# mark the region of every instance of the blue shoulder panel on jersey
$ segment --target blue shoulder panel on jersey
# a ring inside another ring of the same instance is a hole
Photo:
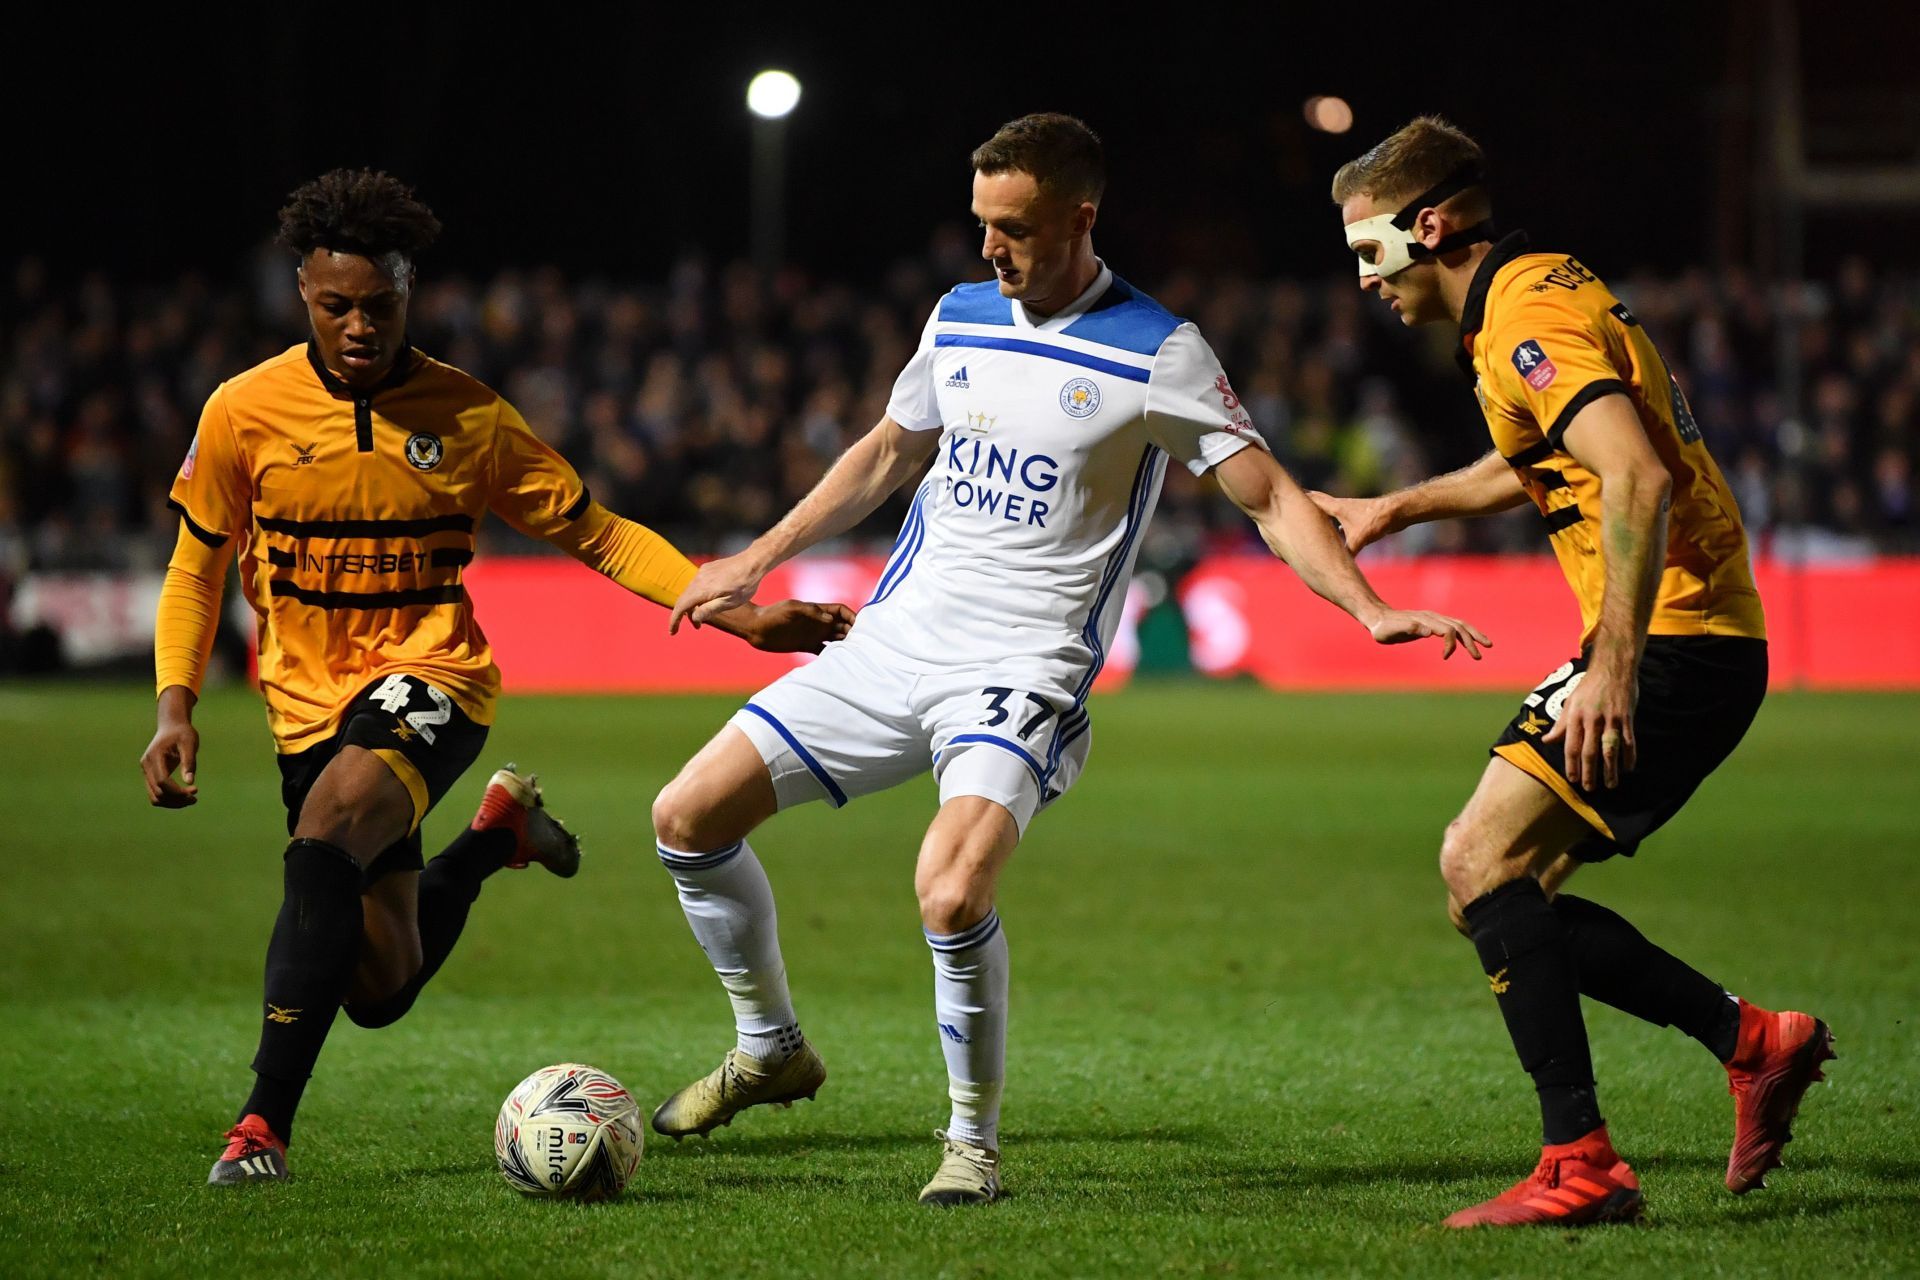
[[[1149,356],[1155,355],[1165,341],[1184,321],[1170,313],[1154,300],[1115,275],[1108,290],[1088,311],[1061,331],[1064,335]]]
[[[986,282],[958,285],[941,299],[938,309],[938,320],[948,322],[1002,325],[1012,326],[1011,300],[1000,296],[996,282]]]

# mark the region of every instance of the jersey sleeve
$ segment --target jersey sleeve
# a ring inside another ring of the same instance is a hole
[[[1150,374],[1146,400],[1146,421],[1149,437],[1198,477],[1243,448],[1267,446],[1231,386],[1214,353],[1192,323],[1182,323],[1161,345]]]
[[[163,582],[156,611],[155,632],[156,694],[178,684],[199,694],[217,629],[226,573],[235,550],[231,539],[214,546],[206,545],[185,519]]]
[[[202,412],[192,444],[171,487],[167,504],[182,516],[185,529],[208,547],[220,547],[251,521],[251,477],[239,448],[226,401],[224,384],[210,396]]]
[[[1558,449],[1564,431],[1583,407],[1606,394],[1628,392],[1627,382],[1610,355],[1604,337],[1594,329],[1593,320],[1563,300],[1524,291],[1508,298],[1495,312],[1488,341],[1486,358],[1502,397],[1526,410],[1537,422],[1546,440]]]
[[[944,425],[938,403],[934,374],[935,328],[939,312],[937,306],[925,325],[917,350],[898,375],[888,402],[887,416],[907,431],[922,431],[939,429]]]
[[[501,399],[494,441],[494,478],[488,506],[521,533],[546,540],[588,511],[590,500],[586,486],[570,463],[536,436],[520,414],[507,401]]]
[[[670,607],[695,577],[695,566],[670,542],[646,527],[611,512],[596,502],[589,502],[587,511],[577,520],[565,523],[549,538],[555,545],[634,594]]]

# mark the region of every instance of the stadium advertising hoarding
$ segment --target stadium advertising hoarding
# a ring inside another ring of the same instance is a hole
[[[1580,627],[1577,612],[1553,559],[1511,557],[1438,557],[1368,562],[1368,574],[1388,600],[1463,616],[1489,632],[1497,643],[1478,664],[1458,656],[1442,667],[1431,646],[1380,647],[1368,644],[1346,616],[1312,596],[1285,567],[1264,556],[1225,556],[1206,559],[1183,579],[1175,596],[1184,619],[1186,660],[1201,673],[1218,676],[1251,675],[1272,688],[1526,688],[1567,655]],[[466,580],[512,691],[752,691],[786,671],[796,658],[757,652],[718,632],[667,637],[662,613],[624,599],[571,561],[495,557],[476,562]],[[1858,563],[1760,564],[1757,578],[1767,608],[1776,688],[1920,688],[1920,559],[1881,559]],[[881,557],[804,558],[769,577],[761,599],[866,600],[884,565]],[[1167,633],[1150,618],[1146,592],[1136,583],[1097,689],[1122,686],[1141,664],[1178,669],[1151,637]]]
[[[1282,565],[1258,555],[1208,557],[1183,579],[1175,595],[1183,628],[1149,607],[1149,595],[1136,581],[1097,689],[1123,686],[1143,662],[1154,669],[1252,677],[1279,689],[1514,688],[1529,686],[1566,654],[1579,618],[1554,561],[1544,558],[1447,556],[1368,561],[1368,574],[1388,600],[1461,615],[1487,630],[1497,642],[1482,662],[1437,663],[1429,646],[1383,648],[1366,644],[1343,614],[1314,598]],[[793,656],[761,653],[715,631],[668,637],[661,611],[630,600],[572,561],[544,557],[486,557],[472,565],[466,579],[510,689],[523,692],[668,691],[740,693],[762,687],[794,664]],[[1781,688],[1920,688],[1920,558],[1851,562],[1761,562],[1756,573],[1768,615],[1774,685]],[[28,575],[14,595],[9,617],[16,634],[43,626],[58,634],[65,664],[79,668],[151,658],[156,575]],[[785,566],[770,578],[761,597],[865,601],[884,566],[880,557],[813,557]],[[229,611],[243,618],[246,606],[229,598]]]

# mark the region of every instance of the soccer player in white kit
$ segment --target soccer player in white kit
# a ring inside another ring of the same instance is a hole
[[[810,545],[849,529],[931,461],[882,577],[846,641],[756,694],[659,795],[652,810],[660,858],[674,877],[687,919],[734,1004],[738,1041],[717,1070],[663,1102],[652,1126],[669,1137],[708,1132],[747,1106],[811,1098],[825,1079],[824,1063],[800,1032],[786,984],[771,889],[746,837],[778,809],[822,798],[836,807],[932,770],[941,804],[921,846],[914,881],[935,972],[935,1005],[952,1106],[939,1171],[919,1196],[926,1204],[984,1203],[1000,1194],[998,1126],[1007,1016],[1008,944],[994,907],[996,878],[1035,814],[1071,788],[1092,742],[1086,702],[1116,628],[1139,543],[1170,459],[1199,475],[1209,472],[1310,588],[1357,618],[1380,644],[1435,636],[1476,656],[1485,636],[1452,617],[1391,609],[1370,589],[1333,528],[1269,453],[1200,332],[1118,278],[1094,255],[1090,238],[1105,180],[1100,140],[1078,119],[1045,113],[1010,122],[973,154],[973,207],[997,281],[956,287],[939,302],[881,420],[777,526],[741,553],[705,565],[674,607],[675,626],[748,600],[767,571]]]

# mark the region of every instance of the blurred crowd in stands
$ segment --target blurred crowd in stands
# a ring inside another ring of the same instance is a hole
[[[601,501],[668,534],[694,554],[725,551],[776,519],[883,412],[893,378],[914,347],[932,302],[955,281],[984,278],[968,234],[940,233],[925,256],[862,286],[688,258],[657,280],[567,279],[554,270],[508,270],[480,278],[437,273],[429,260],[412,306],[411,341],[495,386],[584,473]],[[15,263],[0,288],[0,582],[29,570],[145,569],[165,564],[177,524],[163,502],[205,399],[217,383],[305,337],[291,260],[263,249],[247,275],[224,279],[196,274],[136,287],[97,273],[69,275],[31,258]],[[1829,278],[1776,288],[1743,273],[1655,278],[1605,270],[1669,359],[1763,549],[1823,556],[1920,549],[1913,480],[1920,457],[1920,276],[1880,277],[1855,260]],[[1266,438],[1304,484],[1349,494],[1374,493],[1470,461],[1487,447],[1471,394],[1451,360],[1451,332],[1406,330],[1347,275],[1309,282],[1176,277],[1135,282],[1202,327]],[[1149,558],[1171,566],[1209,549],[1258,548],[1249,526],[1203,483],[1172,468]],[[1493,520],[1424,527],[1391,540],[1380,553],[1547,550],[1537,519],[1522,510]],[[895,503],[854,532],[846,550],[886,550],[902,512]],[[1777,374],[1786,340],[1797,340],[1804,372],[1800,412],[1792,411]],[[489,548],[532,550],[495,522]]]

